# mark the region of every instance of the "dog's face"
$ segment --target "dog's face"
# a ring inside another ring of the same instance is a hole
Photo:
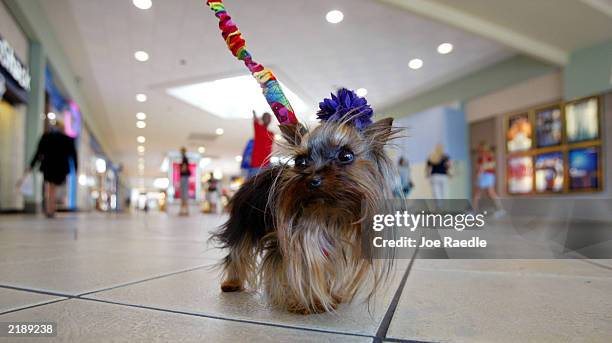
[[[288,144],[286,152],[292,156],[293,164],[284,169],[279,181],[279,189],[282,193],[281,197],[280,210],[295,214],[309,214],[313,216],[323,215],[327,218],[346,218],[348,222],[355,222],[363,215],[362,206],[385,198],[386,171],[380,168],[389,162],[384,150],[385,143],[394,135],[391,118],[374,123],[363,131],[357,130],[354,126],[343,123],[326,122],[309,132],[299,126],[281,128]]]

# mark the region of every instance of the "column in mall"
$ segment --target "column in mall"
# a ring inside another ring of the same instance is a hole
[[[29,66],[31,78],[26,117],[25,134],[25,159],[24,164],[28,165],[36,150],[39,139],[43,132],[43,119],[45,107],[45,72],[46,58],[43,46],[37,42],[31,41],[29,48]],[[24,197],[25,206],[24,211],[30,213],[35,213],[41,211],[42,195],[42,178],[39,172],[33,171],[34,183],[34,190],[33,195]]]

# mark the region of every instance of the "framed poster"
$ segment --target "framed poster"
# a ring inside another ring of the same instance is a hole
[[[508,152],[526,151],[532,147],[532,138],[533,134],[532,125],[527,112],[508,116],[506,136],[507,148]]]
[[[562,152],[555,152],[540,154],[535,157],[535,190],[539,193],[558,192],[562,192],[564,188],[564,160]]]
[[[533,189],[533,162],[531,156],[518,156],[509,158],[507,162],[507,189],[509,194],[524,194],[531,193]]]
[[[599,138],[599,114],[598,97],[592,97],[585,99],[572,102],[565,105],[565,122],[567,141],[569,143],[573,143],[594,140]]]
[[[180,174],[180,163],[174,162],[172,165],[172,179],[174,190],[174,199],[181,199]],[[190,173],[188,181],[188,197],[191,199],[195,199],[196,191],[196,173],[197,165],[194,163],[189,163],[188,166]]]
[[[600,173],[600,151],[598,147],[588,147],[569,150],[568,156],[569,170],[569,189],[572,191],[590,191],[599,190],[601,186]]]
[[[560,145],[562,141],[562,127],[561,110],[560,105],[535,111],[535,119],[536,141],[537,147],[547,147]]]

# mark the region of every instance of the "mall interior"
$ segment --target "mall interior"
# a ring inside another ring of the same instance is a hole
[[[447,251],[443,257],[414,254],[398,258],[372,298],[365,293],[327,313],[297,314],[271,304],[262,289],[222,293],[217,265],[227,253],[210,240],[211,234],[229,218],[231,199],[260,169],[252,163],[255,119],[272,110],[246,67],[230,53],[220,33],[218,20],[203,0],[0,0],[0,342],[42,341],[83,342],[193,342],[612,342],[612,0],[225,0],[225,6],[240,30],[254,59],[273,70],[300,123],[311,129],[320,124],[321,102],[343,87],[368,100],[376,120],[389,117],[402,133],[384,152],[399,169],[401,192],[409,199],[463,199],[471,206],[475,194],[483,194],[480,208],[493,213],[485,229],[507,239],[480,256]],[[48,176],[34,162],[63,149],[58,141],[44,140],[50,132],[75,145],[61,181],[49,196]],[[268,165],[293,167],[294,159],[281,150],[284,138],[274,117],[265,137],[274,142]],[[53,323],[53,332],[42,335],[3,332],[8,323]],[[444,161],[443,183],[434,171],[439,156]],[[483,172],[493,177],[483,184]]]

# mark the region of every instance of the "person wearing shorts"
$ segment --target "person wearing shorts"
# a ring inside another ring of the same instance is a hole
[[[495,158],[488,144],[481,142],[478,148],[477,171],[477,184],[472,205],[473,208],[476,213],[479,209],[479,202],[483,192],[486,192],[494,203],[497,209],[496,216],[503,215],[504,211],[497,193],[495,189],[496,183],[496,175]]]

